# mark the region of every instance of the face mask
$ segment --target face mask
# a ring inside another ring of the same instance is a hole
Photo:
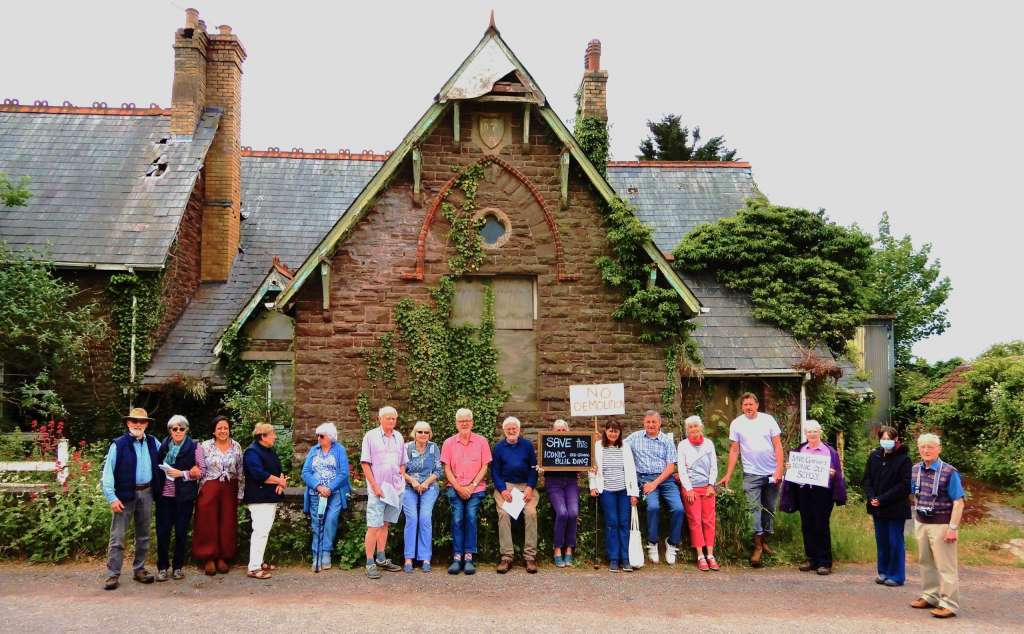
[[[879,442],[880,446],[885,450],[892,450],[895,446],[895,440],[891,439],[881,439]]]
[[[145,429],[138,429],[130,427],[128,431],[133,438],[138,439],[142,439],[145,435]]]
[[[695,437],[690,437],[690,440],[691,444],[696,445],[701,445],[703,442],[703,434],[699,434]]]

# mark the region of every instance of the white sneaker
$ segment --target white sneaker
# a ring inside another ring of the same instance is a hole
[[[670,544],[666,544],[665,560],[668,565],[673,565],[676,563],[677,551],[677,547]]]
[[[658,544],[648,544],[647,548],[648,552],[648,557],[652,563],[659,563],[660,559],[659,558]]]

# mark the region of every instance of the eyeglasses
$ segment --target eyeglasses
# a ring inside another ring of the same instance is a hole
[[[186,428],[178,426],[174,426],[176,427],[171,427],[170,430],[172,432],[186,431]]]
[[[328,435],[322,434],[316,434],[317,438],[326,438],[327,436]]]
[[[416,434],[430,434],[430,431],[424,430],[418,430],[417,429]]]

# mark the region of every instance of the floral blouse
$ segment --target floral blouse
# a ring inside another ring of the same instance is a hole
[[[239,495],[241,499],[244,487],[244,474],[242,449],[237,441],[232,440],[226,453],[217,448],[215,439],[209,439],[200,444],[196,452],[196,460],[202,474],[200,486],[205,482],[213,480],[227,481],[236,480],[238,484]]]

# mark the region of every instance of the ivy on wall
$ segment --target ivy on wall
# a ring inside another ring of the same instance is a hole
[[[649,343],[666,343],[665,354],[666,384],[662,391],[662,414],[672,420],[675,412],[674,405],[678,389],[680,365],[696,367],[701,361],[696,345],[690,335],[694,325],[688,319],[675,291],[652,283],[657,271],[644,251],[644,245],[652,240],[652,229],[638,218],[633,207],[621,197],[616,197],[602,207],[608,240],[613,256],[599,256],[595,263],[605,284],[620,291],[624,301],[612,312],[613,319],[633,321],[641,326],[640,340]],[[606,177],[609,154],[609,136],[607,122],[595,117],[580,117],[580,95],[577,95],[577,112],[574,134],[591,163]]]
[[[115,335],[112,344],[113,365],[111,375],[114,384],[133,391],[137,388],[142,375],[151,360],[154,346],[153,334],[161,322],[164,311],[161,295],[163,284],[163,274],[118,273],[111,276],[106,291],[111,301],[110,316]],[[135,383],[131,384],[132,333],[135,333]],[[133,297],[136,305],[133,311]],[[133,316],[135,323],[133,331]]]
[[[461,407],[472,409],[479,430],[490,436],[487,426],[494,423],[508,395],[497,369],[498,352],[495,343],[494,293],[490,286],[485,290],[483,311],[479,328],[451,325],[456,278],[479,269],[486,257],[479,231],[480,221],[473,219],[478,186],[489,160],[485,159],[458,171],[453,188],[461,192],[463,200],[457,204],[444,200],[441,206],[441,213],[450,226],[448,238],[452,251],[448,261],[449,274],[442,276],[437,287],[430,290],[430,302],[417,302],[404,297],[394,309],[395,332],[382,335],[374,348],[365,355],[368,379],[374,387],[374,394],[380,402],[389,401],[396,392],[402,391],[408,395],[408,412],[400,412],[400,424],[423,419],[431,424],[435,437],[444,438],[455,433],[454,414]],[[356,414],[365,429],[376,425],[370,394],[362,391],[357,397]],[[403,386],[399,381],[400,375],[407,382]]]

